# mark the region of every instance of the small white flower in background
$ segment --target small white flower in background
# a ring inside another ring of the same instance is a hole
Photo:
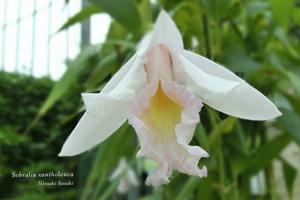
[[[281,114],[273,103],[262,94],[232,72],[208,59],[192,52],[184,50],[181,36],[175,24],[165,11],[162,11],[155,24],[154,31],[146,35],[138,47],[137,51],[127,63],[113,76],[100,93],[86,93],[82,94],[86,109],[85,113],[65,143],[59,156],[72,156],[88,150],[106,139],[127,120],[135,128],[140,144],[140,149],[137,154],[138,157],[142,156],[154,160],[158,166],[155,172],[147,178],[146,184],[157,185],[168,183],[173,170],[201,177],[208,175],[205,166],[201,170],[197,165],[201,157],[208,157],[208,153],[200,147],[187,145],[192,139],[196,125],[199,121],[199,113],[202,106],[202,102],[226,114],[244,119],[255,120],[266,120],[274,118]]]
[[[135,172],[131,169],[127,162],[123,157],[119,162],[118,166],[117,167],[113,172],[109,179],[111,181],[112,181],[120,177],[121,176],[117,189],[118,192],[122,194],[126,193],[132,186],[137,186],[139,183],[136,176]]]

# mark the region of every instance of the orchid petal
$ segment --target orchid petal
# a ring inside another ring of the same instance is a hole
[[[146,56],[146,61],[147,61],[145,66],[148,78],[148,82],[149,80],[151,82],[159,79],[162,80],[169,80],[169,81],[173,79],[172,70],[172,62],[170,54],[166,48],[162,45],[156,45],[149,50]]]
[[[186,65],[185,69],[189,72],[186,73],[190,76],[198,70],[206,73],[212,76],[214,76],[218,79],[224,80],[211,86],[215,87],[215,91],[217,91],[221,88],[229,86],[227,91],[221,92],[215,92],[213,91],[207,94],[202,90],[200,83],[201,85],[201,80],[195,80],[195,78],[191,77],[192,81],[189,84],[192,90],[202,97],[203,101],[210,106],[226,114],[245,119],[254,120],[266,120],[274,118],[281,114],[273,103],[261,93],[246,82],[227,69],[219,65],[208,59],[201,56],[188,51],[184,51],[181,61]],[[234,87],[230,88],[230,84],[226,84],[227,81],[239,83]],[[210,84],[207,81],[206,84]]]
[[[102,90],[101,93],[108,93],[112,90],[123,80],[126,75],[130,70],[136,62],[136,60],[139,58],[136,54],[132,56],[119,70],[109,81]]]
[[[119,82],[120,83],[116,84],[114,88],[110,90],[109,94],[112,94],[117,96],[124,95],[124,91],[131,92],[137,92],[144,88],[147,83],[147,75],[145,70],[143,66],[144,64],[144,59],[141,57],[137,56],[137,57],[134,63],[128,71],[124,74],[122,78]],[[132,98],[130,99],[132,99],[136,96],[132,96]],[[117,75],[121,75],[118,72]],[[114,78],[115,77],[111,78],[114,79]],[[121,68],[120,71],[122,70]]]
[[[193,52],[192,51],[184,50],[181,54],[198,68],[205,72],[214,76],[215,76],[229,80],[240,82],[244,81],[243,80],[237,76],[231,71],[224,67],[218,64],[207,58]]]
[[[154,30],[146,34],[137,45],[137,55],[142,56],[151,48],[154,46],[161,44],[165,45],[168,48],[173,50],[174,51],[178,50],[179,51],[183,50],[183,43],[181,35],[177,27],[171,18],[166,11],[162,10],[159,15],[154,26]]]
[[[236,87],[240,84],[239,82],[227,80],[216,76],[211,75],[203,71],[195,66],[188,60],[186,58],[179,54],[178,57],[181,62],[183,71],[184,71],[187,76],[185,80],[193,90],[196,90],[203,100],[209,99],[211,96],[215,96],[219,94],[224,94],[229,91]]]
[[[126,121],[128,113],[128,102],[121,100],[116,99],[107,95],[93,94],[92,96],[90,93],[88,98],[93,98],[92,102],[93,101],[97,101],[98,106],[93,105],[91,108],[88,108],[64,144],[59,156],[71,156],[76,155],[90,149],[107,138],[115,131]],[[91,113],[88,111],[96,107],[98,110]],[[97,115],[94,114],[97,113]]]
[[[147,80],[146,74],[143,67],[141,67],[142,61],[138,58],[127,71],[125,76],[121,78],[120,83],[111,83],[115,86],[111,90],[110,88],[108,93],[89,94],[89,93],[82,95],[87,110],[65,143],[59,156],[72,156],[83,152],[89,149],[103,141],[112,134],[125,122],[128,117],[129,109],[128,110],[130,104],[135,97],[136,92],[143,88]],[[112,77],[114,81],[119,78]],[[116,73],[120,76],[120,74]]]
[[[153,35],[153,31],[148,32],[142,39],[141,39],[137,45],[136,49],[137,51],[136,53],[138,54],[136,55],[143,56],[148,49],[151,43],[151,42]]]
[[[168,14],[168,13],[163,10],[162,10],[159,15],[156,21],[151,41],[150,46],[151,47],[158,44],[163,44],[167,46],[169,48],[175,50],[182,50],[183,48],[183,43],[181,35],[177,27],[174,22]]]

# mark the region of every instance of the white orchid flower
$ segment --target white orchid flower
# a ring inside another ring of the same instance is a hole
[[[222,112],[239,118],[253,120],[268,120],[276,117],[281,114],[273,103],[260,92],[238,77],[234,73],[206,58],[184,49],[181,35],[175,24],[164,10],[159,15],[154,27],[154,31],[145,36],[132,58],[113,76],[100,93],[84,93],[82,96],[86,107],[86,111],[62,148],[60,156],[72,156],[88,150],[106,139],[127,120],[135,128],[140,144],[140,149],[137,154],[138,157],[142,156],[154,160],[158,166],[156,172],[147,178],[146,184],[155,185],[167,183],[173,170],[201,177],[206,176],[207,172],[204,166],[201,170],[198,166],[198,162],[201,157],[208,157],[208,153],[200,147],[188,145],[193,136],[196,125],[199,121],[199,113],[202,106],[202,102]]]
[[[116,168],[113,172],[109,179],[110,181],[114,181],[116,179],[121,176],[121,178],[119,182],[117,187],[117,191],[122,194],[123,194],[129,191],[130,187],[138,186],[139,182],[134,171],[133,170],[129,165],[125,158],[122,158],[119,162],[118,166]]]

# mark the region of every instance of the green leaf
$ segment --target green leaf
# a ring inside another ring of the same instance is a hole
[[[156,188],[154,187],[152,192],[150,194],[137,199],[138,200],[162,200],[166,199],[163,195],[164,189],[163,191],[163,187],[156,187]],[[143,184],[142,182],[141,184]],[[135,199],[134,197],[133,199]]]
[[[278,120],[279,125],[291,136],[296,143],[300,146],[300,136],[299,132],[300,128],[300,117],[294,112],[289,110],[281,109],[282,115]]]
[[[150,0],[144,0],[140,3],[139,8],[140,15],[142,18],[143,26],[143,30],[147,30],[151,28],[152,24],[152,12]]]
[[[226,142],[234,149],[234,153],[240,153],[241,155],[245,155],[245,156],[249,155],[249,146],[246,140],[246,135],[242,126],[240,120],[236,120],[235,130],[233,132],[227,139]]]
[[[275,19],[278,23],[280,25],[286,28],[289,26],[290,20],[293,15],[293,12],[294,0],[284,0],[286,1],[278,0],[269,0],[271,10]]]
[[[216,126],[212,131],[209,136],[209,146],[212,147],[215,145],[220,138],[222,134],[227,133],[229,133],[233,128],[235,124],[236,120],[236,118],[232,117],[228,117]]]
[[[159,196],[155,194],[151,194],[153,195],[148,195],[138,199],[139,200],[161,200],[163,199]]]
[[[256,71],[260,68],[261,64],[257,62],[251,58],[247,54],[241,47],[237,46],[234,47],[226,53],[225,57],[224,62],[229,69],[235,72],[242,73],[248,75]]]
[[[140,31],[142,27],[141,28],[142,24],[141,18],[139,14],[138,9],[135,3],[131,0],[90,0],[90,3],[91,2],[98,6],[104,11],[106,12],[113,18],[129,30],[135,32]]]
[[[277,27],[273,33],[276,38],[283,44],[287,51],[288,52],[289,52],[291,56],[293,56],[296,60],[300,59],[300,57],[298,51],[291,45],[290,38],[288,36],[289,33],[287,33],[287,29],[285,29],[281,27]]]
[[[209,176],[200,180],[197,186],[197,194],[196,199],[204,199],[202,200],[215,199],[213,198],[214,188],[211,186],[215,183],[213,183],[213,178],[210,174]]]
[[[115,51],[112,52],[104,57],[97,63],[93,72],[87,80],[85,84],[85,86],[88,90],[93,89],[100,83],[104,80],[104,78],[108,76],[111,72],[112,73],[115,60],[116,60],[117,56]]]
[[[293,166],[286,161],[287,160],[281,159],[281,161],[283,168],[282,168],[285,181],[285,184],[287,188],[288,194],[289,192],[290,197],[292,197],[293,189],[294,185],[297,175],[298,169]]]
[[[197,177],[190,177],[187,182],[186,182],[181,190],[177,196],[176,200],[181,200],[190,199],[190,196],[194,193],[192,193],[195,189],[196,188],[198,183],[199,183],[199,178]]]
[[[233,0],[199,0],[199,1],[203,8],[204,12],[209,16],[211,16],[217,21],[221,20],[226,14],[233,2]]]
[[[102,10],[98,7],[94,5],[90,5],[86,7],[85,7],[76,14],[70,18],[61,26],[57,32],[59,32],[70,27],[71,26],[75,24],[83,21],[88,18],[92,15],[96,13],[102,12],[100,11]]]
[[[267,2],[255,1],[254,2],[248,1],[250,2],[246,4],[246,10],[247,16],[250,16],[255,15],[261,13],[267,9],[268,9],[268,4]]]
[[[213,128],[217,127],[218,125],[219,120],[220,122],[220,118],[217,111],[207,106],[204,107],[207,109],[209,118],[210,120],[210,122]]]
[[[202,148],[203,147],[204,149],[208,149],[209,148],[208,144],[209,145],[207,134],[202,124],[200,122],[198,125],[197,123],[195,134],[196,139]]]
[[[233,166],[234,170],[233,170],[236,175],[246,172],[253,174],[257,173],[260,170],[265,168],[270,164],[272,160],[276,158],[286,146],[290,143],[291,139],[287,134],[282,134],[261,146],[250,159],[250,157],[235,158],[233,161]]]
[[[106,200],[110,198],[113,193],[114,193],[118,186],[120,181],[121,180],[123,176],[122,176],[120,177],[119,177],[112,181],[112,182],[109,186],[100,197],[99,200]]]
[[[291,104],[287,98],[283,95],[277,92],[274,94],[273,101],[277,107],[281,110],[281,109],[290,110],[290,111],[294,109],[293,108]]]
[[[110,24],[110,25],[106,38],[106,40],[124,40],[128,34],[128,30],[126,29],[118,23],[114,21]]]
[[[293,87],[298,96],[300,96],[300,78],[297,74],[290,72],[286,71],[288,72],[285,73],[286,75],[289,79],[291,83],[291,84]]]

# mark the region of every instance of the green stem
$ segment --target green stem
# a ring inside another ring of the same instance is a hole
[[[97,199],[101,200],[106,200],[110,198],[113,193],[114,193],[118,186],[119,182],[122,177],[121,177],[117,179],[112,182],[108,188],[103,194],[100,198]]]
[[[204,29],[205,48],[206,50],[206,57],[211,58],[211,50],[210,37],[208,24],[208,20],[206,15],[204,13],[202,17],[202,18]]]
[[[224,190],[226,186],[225,181],[226,178],[225,173],[224,155],[220,150],[219,157],[218,155],[219,159],[219,166],[220,164],[219,171],[219,175],[220,181],[219,179],[221,186],[221,199],[227,199],[225,198],[224,197]],[[222,146],[220,141],[219,146],[220,144],[220,149],[222,149]]]
[[[234,196],[235,200],[239,200],[240,198],[239,199],[240,194],[239,196],[238,180],[237,176],[233,173],[233,182],[234,192]]]
[[[93,163],[91,170],[86,181],[86,182],[82,195],[80,199],[83,200],[87,200],[90,193],[90,191],[93,186],[93,185],[95,178],[95,173],[97,170],[98,165],[101,160],[102,150],[99,148],[97,152],[94,160]]]
[[[215,47],[214,56],[219,55],[221,51],[222,46],[221,48],[222,43],[221,40],[222,23],[220,20],[217,21],[216,22],[215,34],[216,40],[215,38],[216,43]]]

